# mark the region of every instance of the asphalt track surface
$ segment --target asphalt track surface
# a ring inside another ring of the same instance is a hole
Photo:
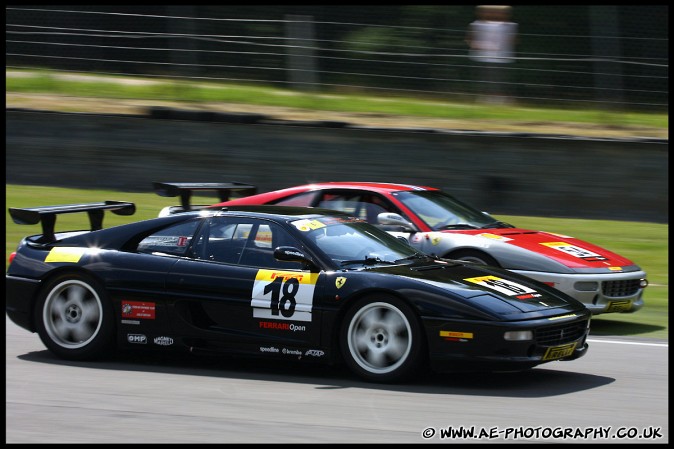
[[[106,362],[78,363],[59,360],[45,349],[37,335],[23,330],[6,318],[6,443],[458,443],[527,442],[594,443],[668,443],[668,341],[617,337],[591,337],[589,354],[573,362],[553,362],[523,373],[477,374],[427,374],[409,384],[381,385],[359,381],[345,369],[298,363],[229,358],[170,357],[166,355],[124,354]],[[441,436],[451,430],[483,432],[482,438]],[[630,434],[649,438],[618,438]]]

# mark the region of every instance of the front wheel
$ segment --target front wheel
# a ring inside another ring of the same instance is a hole
[[[345,362],[353,372],[368,381],[385,382],[394,382],[406,379],[420,366],[423,357],[424,339],[422,329],[418,319],[410,307],[401,300],[391,296],[363,298],[348,311],[342,324],[340,335],[340,345]]]
[[[61,275],[48,282],[37,304],[35,311],[35,320],[37,331],[42,341],[49,350],[63,358],[73,360],[85,360],[97,358],[109,353],[114,345],[114,324],[112,306],[105,291],[98,283],[86,276],[78,274]]]

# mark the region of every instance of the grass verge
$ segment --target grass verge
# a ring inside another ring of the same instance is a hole
[[[442,101],[435,98],[424,99],[390,95],[372,96],[357,93],[337,92],[328,94],[300,92],[272,87],[184,80],[168,80],[164,78],[99,76],[90,74],[67,74],[46,70],[12,70],[6,72],[6,92],[55,94],[97,98],[178,101],[192,103],[221,102],[286,107],[310,110],[465,120],[477,120],[519,122],[532,126],[541,122],[560,123],[594,124],[615,127],[639,127],[668,129],[668,113],[644,113],[585,108],[568,108],[505,106],[478,104],[471,101],[461,102]]]

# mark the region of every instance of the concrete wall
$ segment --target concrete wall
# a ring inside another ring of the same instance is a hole
[[[7,110],[6,117],[6,183],[102,188],[126,191],[151,191],[151,181],[211,182],[232,181],[252,183],[264,191],[315,181],[390,181],[439,187],[482,210],[497,214],[551,216],[668,222],[668,140],[609,140],[515,134],[472,133],[420,130],[388,130],[320,123],[290,125],[263,119],[218,121],[178,120],[157,117],[51,113],[36,111]]]

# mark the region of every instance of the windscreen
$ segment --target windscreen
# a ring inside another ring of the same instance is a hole
[[[379,262],[393,262],[413,256],[418,252],[406,243],[371,225],[358,219],[352,218],[320,217],[313,219],[297,220],[291,223],[302,233],[304,237],[316,246],[338,264],[342,264],[346,261],[362,261],[369,260]]]
[[[393,193],[395,197],[411,210],[433,230],[485,228],[490,227],[511,227],[503,223],[497,222],[493,217],[461,202],[449,195],[440,191],[405,191]]]

